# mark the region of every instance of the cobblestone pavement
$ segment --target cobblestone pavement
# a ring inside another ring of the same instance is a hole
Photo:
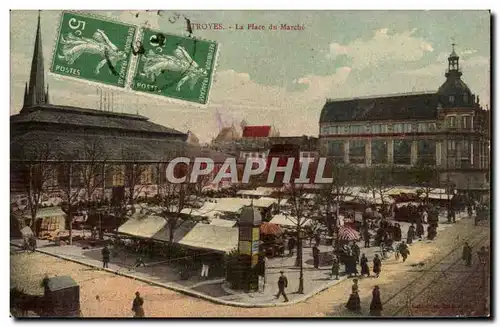
[[[149,285],[130,278],[123,277],[38,253],[30,254],[11,254],[11,287],[16,286],[30,293],[41,293],[40,282],[44,275],[71,275],[81,286],[81,308],[84,317],[131,317],[132,313],[130,310],[133,293],[138,290],[144,295],[146,315],[150,317],[272,317],[276,316],[293,317],[350,316],[351,314],[345,310],[344,305],[349,295],[351,283],[347,281],[342,281],[326,290],[315,295],[303,302],[288,306],[261,308],[241,308],[216,304],[168,290],[164,288]],[[480,226],[474,228],[472,220],[465,219],[440,232],[435,242],[418,242],[412,246],[410,258],[403,264],[389,259],[384,262],[380,278],[365,278],[360,280],[360,293],[363,309],[363,314],[367,314],[371,297],[371,289],[376,284],[380,286],[383,303],[389,302],[384,307],[384,314],[392,315],[403,302],[405,297],[398,297],[409,283],[427,278],[420,278],[433,261],[440,261],[452,248],[458,248],[453,257],[461,254],[461,246],[466,239],[485,238],[483,234],[488,232],[489,228]],[[438,264],[433,270],[447,269]],[[213,289],[213,285],[205,285],[205,289]],[[289,280],[292,284],[296,278],[290,276]],[[425,262],[423,268],[417,265]],[[294,291],[293,283],[289,290]],[[224,292],[219,293],[224,296]]]

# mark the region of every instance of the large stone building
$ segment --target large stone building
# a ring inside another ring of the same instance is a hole
[[[88,182],[84,176],[91,167],[102,166],[102,174],[93,171],[90,180],[98,190],[94,195],[111,194],[117,189],[132,185],[140,186],[145,191],[150,185],[153,193],[156,185],[165,179],[165,167],[172,158],[179,157],[210,157],[216,162],[222,163],[227,157],[221,153],[187,143],[188,134],[152,122],[144,116],[68,106],[49,104],[49,91],[45,87],[41,32],[39,16],[29,82],[25,89],[24,104],[19,114],[10,116],[11,133],[10,137],[11,187],[12,193],[25,192],[29,176],[36,172],[41,175],[41,166],[52,172],[51,176],[43,176],[48,191],[56,192],[70,180],[71,186],[77,188]]]
[[[391,165],[405,167],[424,165],[435,167],[439,172],[441,183],[450,182],[460,189],[485,189],[489,187],[490,137],[490,111],[482,108],[478,99],[461,79],[462,74],[459,64],[459,58],[454,49],[448,59],[448,68],[445,73],[446,80],[437,92],[415,93],[336,100],[327,100],[322,110],[319,123],[321,152],[337,163],[350,164],[361,166]]]

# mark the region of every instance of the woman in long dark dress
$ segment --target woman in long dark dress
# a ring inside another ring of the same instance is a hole
[[[370,275],[368,263],[368,259],[366,257],[364,253],[363,253],[360,260],[361,272],[361,276],[367,275],[369,277]]]
[[[381,271],[381,266],[382,264],[380,259],[378,255],[379,254],[375,254],[375,258],[373,260],[373,271],[376,277],[378,278]]]
[[[394,227],[393,240],[396,242],[400,242],[402,238],[402,234],[401,227],[397,222]]]
[[[382,303],[380,297],[380,293],[379,286],[375,285],[373,290],[372,293],[372,300],[370,306],[370,314],[373,316],[381,316],[381,314],[383,310]]]
[[[352,291],[349,297],[348,301],[345,306],[348,310],[353,312],[357,312],[361,311],[360,298],[358,292],[358,280],[354,278],[352,287]]]

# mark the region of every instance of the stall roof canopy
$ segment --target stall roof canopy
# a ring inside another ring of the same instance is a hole
[[[161,229],[165,227],[167,221],[163,218],[157,216],[136,214],[126,222],[118,228],[118,233],[143,238],[150,238],[157,234]]]
[[[231,213],[236,214],[240,212],[244,206],[248,206],[252,204],[256,207],[262,208],[266,208],[277,202],[277,200],[272,198],[262,198],[253,200],[249,199],[237,198],[215,198],[211,199],[214,202],[206,202],[200,209],[184,208],[181,213],[190,215],[211,218],[215,218],[218,214],[225,213]]]
[[[198,223],[189,231],[179,243],[182,245],[194,248],[211,250],[219,252],[229,252],[238,247],[238,228],[225,227],[200,223]]]
[[[189,220],[179,220],[175,229],[174,228],[173,242],[178,243],[196,224],[196,222]],[[170,232],[170,228],[169,224],[164,224],[166,225],[151,237],[151,238],[158,241],[169,242]]]
[[[37,218],[56,217],[60,216],[64,216],[67,214],[59,207],[49,207],[45,208],[39,208],[39,209],[37,213]],[[30,218],[31,218],[31,214],[26,214],[25,217]]]
[[[235,226],[237,222],[233,220],[221,219],[215,218],[210,220],[210,225],[218,226],[223,227],[233,227]]]
[[[289,226],[293,227],[297,225],[297,218],[289,216],[286,216],[282,214],[277,214],[271,219],[270,223],[273,224],[284,226]],[[301,226],[306,226],[311,224],[311,220],[306,218],[302,218],[300,222],[301,222]]]

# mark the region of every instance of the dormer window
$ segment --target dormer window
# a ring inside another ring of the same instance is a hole
[[[469,100],[468,94],[464,94],[463,96],[463,100],[465,104],[468,104]]]
[[[453,95],[450,95],[449,97],[449,101],[452,105],[454,103],[455,99]]]

